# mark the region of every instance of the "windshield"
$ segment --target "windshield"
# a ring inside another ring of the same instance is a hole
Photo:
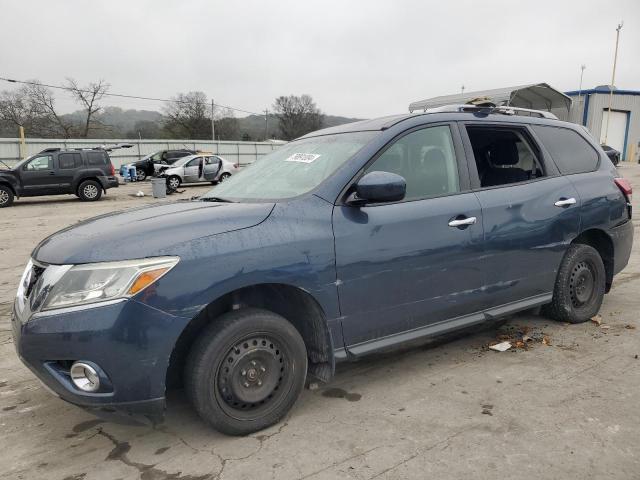
[[[184,165],[189,161],[197,157],[198,156],[187,156],[179,159],[172,163],[171,166],[172,168],[177,167],[183,166]]]
[[[355,132],[309,138],[291,142],[260,159],[215,187],[200,198],[217,197],[228,199],[247,199],[276,200],[294,197],[310,191],[315,188],[355,154],[379,132]]]

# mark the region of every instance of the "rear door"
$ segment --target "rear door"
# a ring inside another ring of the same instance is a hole
[[[559,265],[568,245],[579,230],[579,197],[571,182],[559,173],[553,162],[539,146],[527,126],[519,125],[464,123],[462,130],[464,141],[468,152],[471,183],[481,206],[484,231],[484,253],[481,266],[485,274],[485,307],[490,308],[518,302],[541,302],[550,299]]]
[[[57,154],[57,176],[59,193],[66,193],[71,191],[73,181],[79,170],[83,168],[82,155],[80,152],[66,152]]]
[[[463,150],[456,131],[448,123],[409,131],[393,142],[367,166],[363,173],[374,171],[388,171],[403,176],[408,184],[406,198],[399,202],[361,206],[338,205],[334,210],[333,221],[336,256],[337,279],[344,338],[352,353],[358,354],[378,348],[385,342],[394,343],[402,331],[419,337],[424,327],[479,311],[481,307],[483,273],[478,265],[481,256],[482,220],[480,205],[475,195],[468,190],[468,178]]]
[[[203,178],[204,180],[213,182],[215,181],[219,173],[221,166],[221,161],[218,157],[212,156],[204,157]]]
[[[25,196],[36,195],[43,195],[57,193],[59,181],[55,168],[54,157],[51,153],[37,155],[21,167],[20,175],[23,181],[24,193]]]

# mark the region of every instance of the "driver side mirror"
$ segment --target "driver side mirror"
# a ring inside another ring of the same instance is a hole
[[[364,205],[370,203],[380,203],[400,201],[405,197],[406,191],[406,180],[401,176],[393,173],[381,171],[374,171],[366,174],[358,180],[355,186],[355,190],[348,198],[346,203],[350,205]]]

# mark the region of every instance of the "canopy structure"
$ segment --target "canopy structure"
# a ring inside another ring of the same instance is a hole
[[[554,113],[560,120],[568,120],[572,101],[570,97],[544,83],[531,84],[480,91],[466,92],[458,94],[440,96],[414,102],[408,106],[411,113],[441,106],[456,104],[464,104],[474,99],[487,96],[491,102],[499,106],[509,106],[548,111]]]

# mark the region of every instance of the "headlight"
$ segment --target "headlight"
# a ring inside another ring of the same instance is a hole
[[[159,279],[178,263],[179,257],[158,257],[147,259],[75,265],[69,268],[58,281],[53,284],[49,290],[41,310],[48,310],[89,304],[122,298],[128,298],[140,292]]]

